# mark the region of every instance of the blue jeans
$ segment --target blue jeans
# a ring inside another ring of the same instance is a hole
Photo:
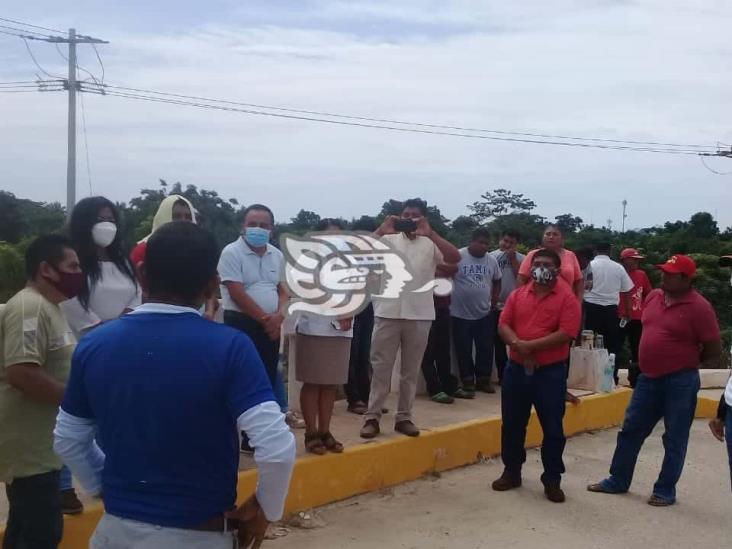
[[[730,469],[731,482],[732,484],[732,407],[728,406],[727,411],[725,422],[725,436],[727,447],[728,452]]]
[[[601,482],[608,491],[619,493],[627,492],[630,488],[639,452],[645,440],[651,433],[659,421],[663,418],[665,429],[663,440],[665,454],[661,470],[652,494],[665,500],[669,503],[674,503],[676,498],[676,485],[682,473],[687,449],[690,430],[695,414],[700,381],[698,370],[685,370],[659,378],[649,378],[642,374],[638,380],[625,416],[623,426],[617,438],[617,444],[610,470],[610,477]]]
[[[562,457],[566,441],[563,430],[563,418],[565,411],[566,377],[566,363],[562,362],[538,368],[529,376],[523,366],[509,360],[504,371],[501,389],[502,429],[502,459],[507,473],[515,478],[520,478],[522,466],[526,459],[525,442],[526,432],[532,405],[535,407],[543,432],[541,455],[544,471],[541,479],[544,484],[559,482],[565,469]]]
[[[451,317],[453,342],[458,363],[461,379],[464,384],[471,384],[490,381],[493,362],[493,351],[494,327],[489,314],[484,317],[476,320],[468,320],[455,317]],[[475,360],[473,356],[473,349],[475,345]]]
[[[60,471],[59,478],[59,487],[61,491],[67,490],[73,488],[72,478],[72,474],[70,470],[64,465]]]

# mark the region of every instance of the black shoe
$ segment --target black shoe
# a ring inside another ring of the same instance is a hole
[[[64,515],[77,515],[83,513],[83,505],[79,499],[73,487],[70,489],[63,490],[60,492],[61,510]]]
[[[545,495],[548,500],[555,503],[563,503],[566,499],[565,495],[558,482],[557,483],[545,484],[544,489]]]
[[[492,483],[492,490],[501,492],[506,491],[520,487],[522,485],[522,481],[521,476],[515,476],[510,474],[506,471],[504,471],[501,477]]]

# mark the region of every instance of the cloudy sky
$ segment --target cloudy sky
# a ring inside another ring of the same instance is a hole
[[[732,143],[730,100],[732,96],[732,4],[727,0],[525,0],[518,2],[463,0],[332,0],[155,0],[80,0],[62,5],[51,0],[3,0],[0,16],[59,29],[71,28],[111,41],[100,49],[108,82],[125,86],[311,110],[448,125],[617,139],[700,144]],[[223,197],[270,204],[280,218],[292,217],[301,207],[324,215],[348,217],[377,212],[385,199],[422,196],[453,219],[486,190],[503,186],[531,197],[548,218],[568,211],[598,225],[620,224],[622,199],[628,199],[629,227],[647,226],[689,216],[700,209],[716,214],[722,227],[732,225],[732,176],[713,175],[697,157],[534,145],[339,126],[88,95],[85,104],[93,193],[124,201],[163,178],[217,190]],[[43,201],[65,200],[66,100],[64,93],[0,94],[0,189]],[[33,79],[37,71],[20,39],[0,34],[0,82]],[[66,64],[51,45],[36,41],[30,45],[45,70],[63,75]],[[90,193],[81,131],[79,147],[79,196]],[[99,75],[100,68],[89,46],[79,46],[80,65]],[[710,158],[707,164],[719,172],[732,172],[732,159]]]

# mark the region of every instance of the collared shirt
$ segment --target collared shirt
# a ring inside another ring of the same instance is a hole
[[[499,320],[499,326],[506,325],[512,329],[520,340],[530,341],[544,337],[560,330],[572,339],[579,332],[581,321],[581,307],[570,287],[561,278],[548,294],[540,297],[536,292],[536,284],[532,281],[520,287],[509,296]],[[536,362],[541,366],[552,364],[566,360],[569,354],[570,342],[551,348],[542,350],[535,353]],[[523,357],[511,349],[510,357],[513,362],[523,364]]]
[[[625,317],[628,309],[628,300],[630,300],[630,320],[641,320],[644,302],[653,289],[646,273],[641,269],[636,269],[628,273],[634,285],[632,289],[629,293],[622,293],[620,296],[620,301],[618,313],[620,317]]]
[[[74,456],[73,432],[81,428],[80,420],[96,426],[106,454],[102,477],[105,510],[115,516],[161,526],[188,528],[200,525],[234,507],[239,459],[238,434],[239,424],[248,432],[261,460],[284,465],[274,473],[288,484],[294,452],[294,441],[277,406],[266,371],[251,340],[238,330],[206,320],[191,308],[151,303],[143,305],[133,313],[94,329],[81,342],[76,351],[56,433],[56,447],[66,455]],[[287,488],[272,482],[272,471],[266,470],[267,481],[260,477],[260,488],[270,492],[277,485],[275,502],[270,498],[265,514],[274,519],[281,510]],[[90,444],[92,435],[87,431],[86,440]]]
[[[558,251],[561,260],[560,275],[572,289],[575,282],[584,279],[576,255],[572,252],[563,248]],[[522,262],[519,270],[519,274],[526,277],[527,279],[531,279],[531,269],[534,256],[539,249],[531,251],[527,254],[526,259]]]
[[[495,257],[488,253],[481,257],[474,257],[467,247],[460,249],[461,260],[457,266],[457,271],[453,278],[453,290],[451,296],[450,314],[454,317],[467,320],[478,320],[490,314],[493,285],[502,279],[502,273]]]
[[[639,365],[642,373],[651,378],[661,377],[683,369],[698,368],[700,363],[700,352],[702,343],[714,341],[720,339],[720,331],[715,312],[711,304],[694,289],[672,304],[667,304],[663,290],[657,289],[650,293],[645,303],[642,317],[643,331],[639,348]]]
[[[592,304],[602,306],[607,306],[618,305],[621,292],[629,292],[633,287],[633,282],[624,267],[611,259],[606,255],[598,255],[591,261],[590,265],[592,270],[593,278],[592,288],[584,294],[584,300]]]
[[[52,432],[58,407],[33,400],[7,382],[6,369],[11,366],[24,363],[35,364],[45,373],[56,380],[65,383],[68,378],[72,355],[76,342],[72,332],[58,306],[49,301],[33,288],[27,287],[11,298],[0,313],[0,482],[10,483],[14,478],[25,477],[60,469],[62,465],[52,448]]]
[[[272,314],[278,310],[279,300],[278,287],[284,263],[283,254],[271,244],[267,244],[265,254],[260,257],[242,238],[240,238],[225,247],[221,254],[218,266],[218,272],[222,282],[221,289],[224,310],[242,312],[223,283],[228,281],[241,283],[248,294],[266,314]]]
[[[515,272],[506,252],[498,248],[490,253],[495,258],[502,273],[501,282],[501,291],[498,299],[497,308],[502,309],[509,295],[516,287],[517,277],[518,271]],[[519,263],[519,268],[525,259],[526,255],[516,252],[516,258]]]
[[[435,315],[433,296],[433,291],[424,291],[420,292],[412,291],[423,287],[434,279],[436,267],[443,262],[443,255],[431,239],[421,235],[411,239],[402,233],[381,236],[380,240],[401,254],[406,262],[406,269],[412,278],[402,290],[397,299],[373,297],[374,311],[375,316],[383,318],[413,320],[435,320]],[[387,278],[397,273],[386,273]]]

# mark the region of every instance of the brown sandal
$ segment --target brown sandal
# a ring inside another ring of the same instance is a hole
[[[342,443],[336,440],[330,432],[327,432],[320,435],[322,443],[327,450],[334,453],[341,453],[344,451],[344,447]]]
[[[312,453],[318,455],[323,455],[327,453],[327,449],[319,433],[306,433],[304,438],[305,440],[305,448],[307,452]]]

